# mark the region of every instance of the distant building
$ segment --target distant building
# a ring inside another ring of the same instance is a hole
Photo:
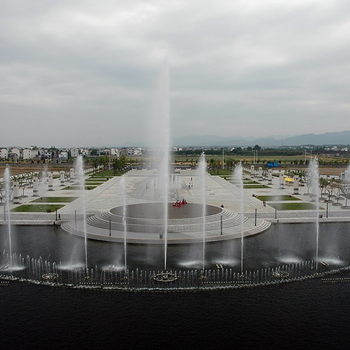
[[[68,151],[62,151],[59,153],[59,157],[61,160],[65,160],[68,159]]]
[[[33,159],[37,157],[39,152],[38,151],[37,149],[23,149],[22,154],[23,160],[28,160]]]
[[[0,158],[3,159],[7,159],[8,157],[8,150],[5,148],[1,149],[0,150]]]
[[[51,150],[43,149],[39,149],[38,152],[39,157],[43,160],[44,159],[51,159],[53,155],[52,154],[50,151]]]
[[[141,148],[131,147],[127,149],[127,155],[141,156],[142,154],[142,150]]]
[[[119,149],[115,148],[111,148],[110,151],[110,155],[115,157],[119,157],[120,156],[120,152]]]
[[[8,156],[8,158],[19,159],[20,159],[21,155],[21,152],[19,148],[12,148],[9,153]]]
[[[71,157],[74,158],[78,157],[79,154],[79,150],[76,148],[72,148],[70,149]]]

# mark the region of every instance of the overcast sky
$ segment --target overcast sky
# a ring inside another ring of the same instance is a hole
[[[133,144],[145,139],[153,108],[157,78],[167,56],[169,61],[170,83],[170,115],[172,136],[205,135],[256,137],[350,130],[350,0],[173,0],[101,0],[0,0],[0,146],[92,146]]]

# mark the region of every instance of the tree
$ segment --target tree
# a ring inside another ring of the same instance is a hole
[[[98,158],[94,158],[93,160],[92,158],[93,169],[94,167],[94,174],[99,164]]]
[[[234,163],[233,159],[229,158],[227,159],[226,160],[226,165],[229,170],[232,170],[234,165]]]
[[[107,156],[103,156],[98,158],[99,164],[103,166],[104,170],[106,170],[109,163],[109,157]]]
[[[321,194],[321,198],[323,193],[327,188],[327,187],[329,184],[329,180],[325,178],[320,177],[319,180],[319,185]]]
[[[118,158],[114,159],[112,166],[113,166],[113,173],[115,174],[122,173],[124,171],[127,164],[127,160],[125,156],[124,155]]]

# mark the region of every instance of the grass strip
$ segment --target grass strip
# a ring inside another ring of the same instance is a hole
[[[73,201],[77,199],[79,197],[41,197],[39,198],[34,200],[30,203],[68,203]]]
[[[11,212],[48,212],[46,213],[54,212],[59,209],[63,207],[65,205],[36,205],[28,204],[24,204],[12,209]]]
[[[274,196],[270,195],[260,195],[256,197],[259,199],[259,200],[268,202],[269,201],[298,201],[301,199],[292,196],[290,195],[278,195]]]
[[[317,207],[314,205],[310,203],[303,203],[305,202],[299,203],[294,203],[290,202],[292,203],[269,203],[267,204],[277,210],[316,210]]]

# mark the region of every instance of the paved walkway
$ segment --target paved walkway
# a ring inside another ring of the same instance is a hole
[[[350,209],[341,209],[341,206],[320,201],[320,211],[310,210],[277,211],[267,202],[266,206],[256,197],[265,195],[271,196],[292,195],[304,202],[311,202],[311,198],[307,193],[307,187],[300,187],[297,195],[293,194],[293,187],[285,185],[281,188],[279,177],[273,177],[272,182],[267,188],[256,188],[244,189],[244,215],[249,219],[244,223],[247,228],[254,226],[256,218],[261,219],[292,221],[316,219],[317,215],[322,215],[322,221],[346,220],[350,219]],[[85,191],[85,202],[87,215],[105,212],[114,207],[122,206],[124,200],[122,187],[120,183],[122,177],[114,177],[92,190]],[[211,176],[207,175],[205,181],[205,191],[207,204],[218,206],[224,205],[225,209],[235,212],[241,213],[240,188],[231,182],[228,176],[226,180],[218,176]],[[125,175],[125,190],[126,196],[125,200],[127,204],[141,203],[147,201],[156,201],[160,194],[154,189],[153,172],[148,170],[133,170]],[[19,224],[44,224],[53,223],[59,215],[63,221],[71,220],[82,215],[82,200],[78,199],[68,203],[56,203],[65,206],[53,213],[11,213],[11,220]],[[197,203],[202,203],[202,184],[197,172],[193,170],[180,170],[173,179],[172,200],[185,198],[188,202]],[[46,189],[41,190],[41,197],[79,197],[80,191],[66,188],[72,183],[66,183],[66,186],[61,186],[59,179],[54,179],[53,192]],[[25,189],[24,196],[20,200],[22,204],[29,203],[38,198],[33,196],[32,189]],[[0,215],[0,223],[7,221],[3,211]],[[268,184],[267,180],[258,180],[259,183]],[[342,198],[338,202],[344,205],[346,200]],[[21,204],[11,204],[12,209]]]

